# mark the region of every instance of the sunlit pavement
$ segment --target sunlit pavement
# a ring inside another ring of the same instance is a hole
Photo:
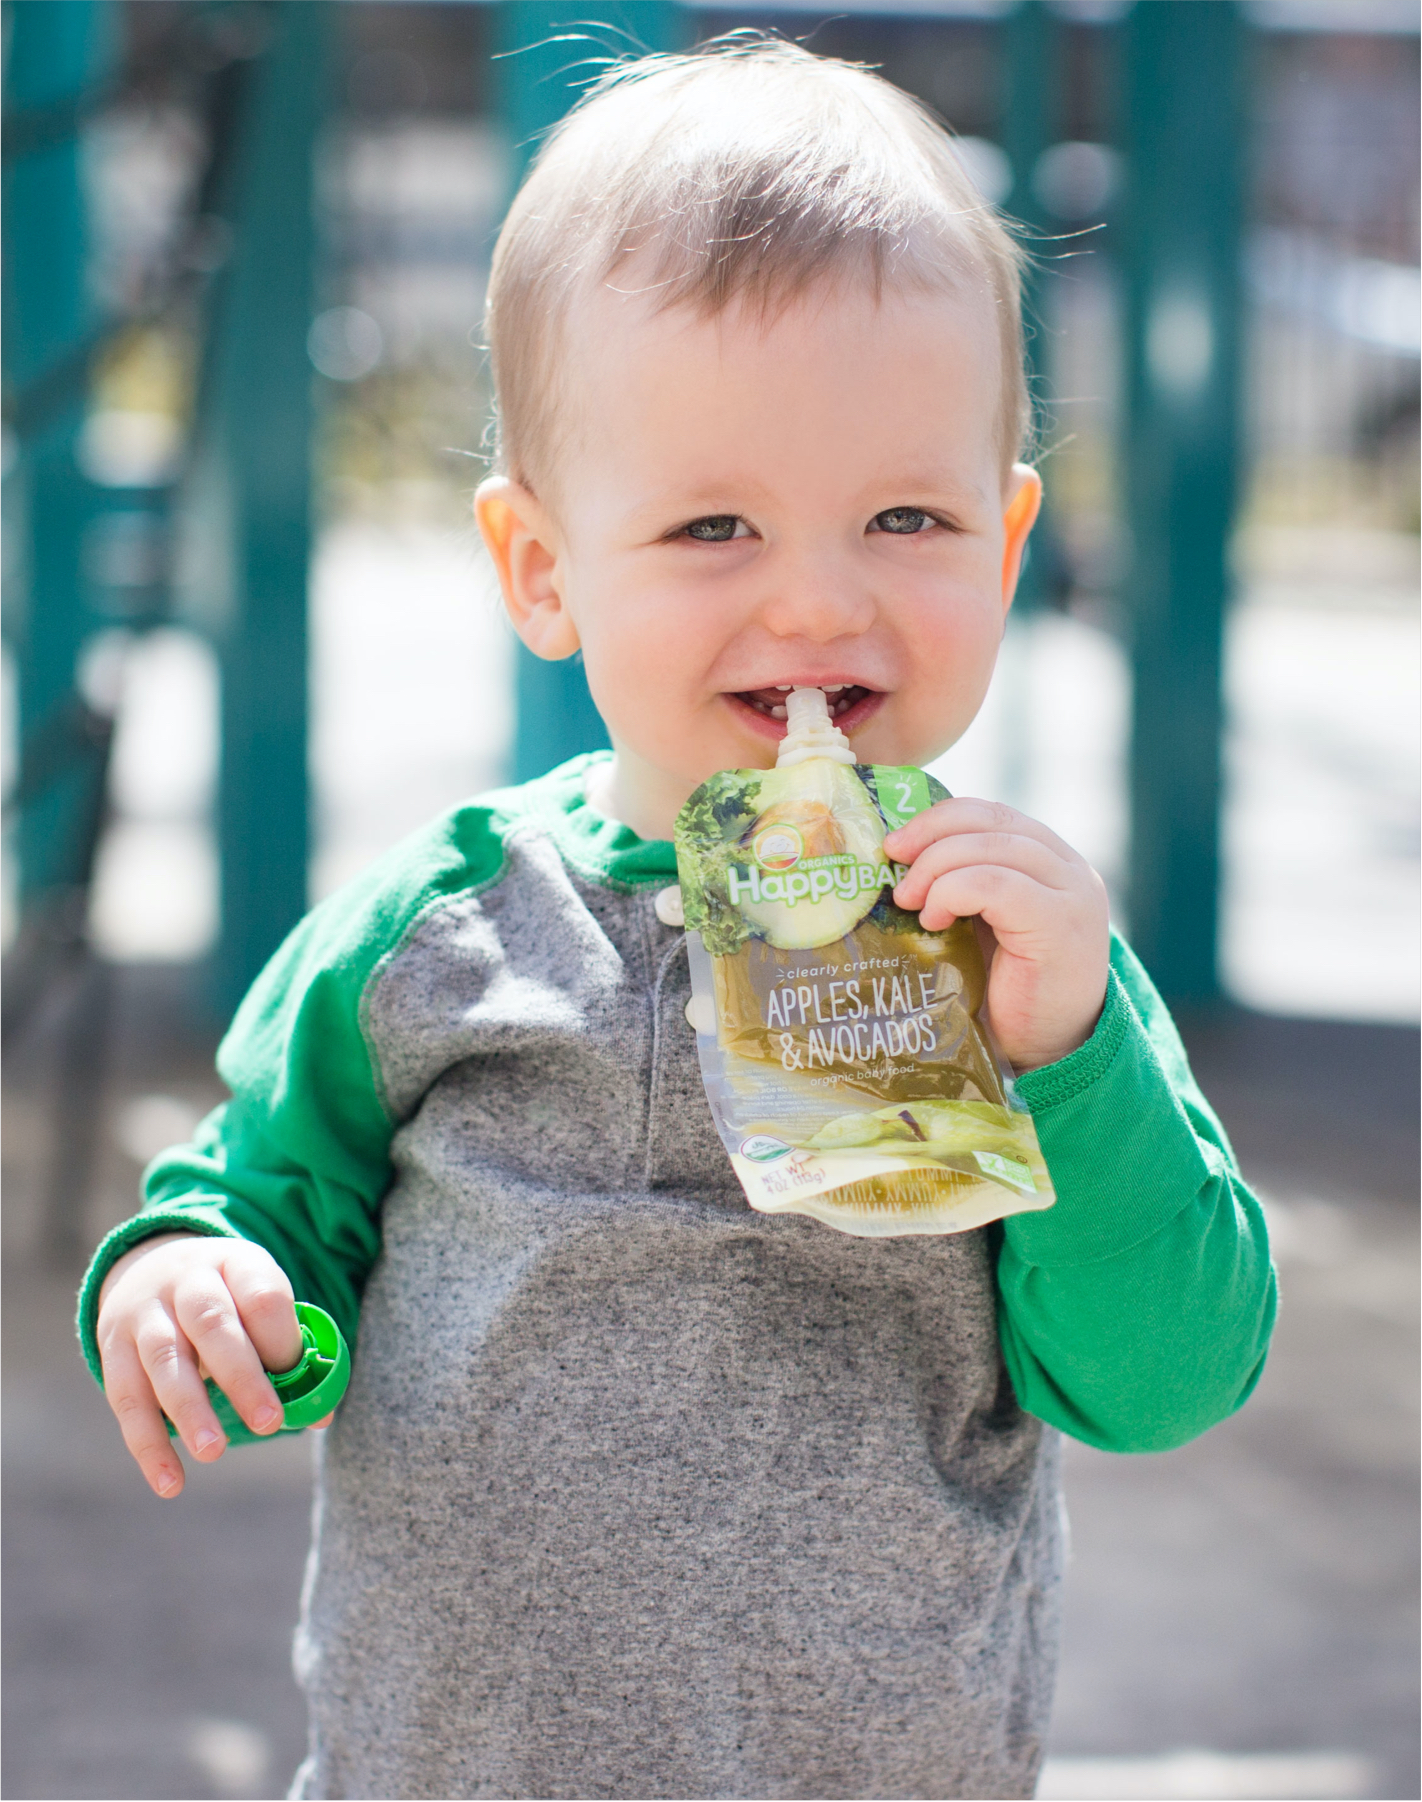
[[[1284,1303],[1267,1370],[1248,1408],[1192,1445],[1164,1456],[1118,1459],[1071,1444],[1065,1466],[1074,1555],[1067,1586],[1066,1643],[1044,1797],[1414,1797],[1418,1794],[1416,1610],[1416,1392],[1417,1248],[1414,1048],[1405,1032],[1255,1020],[1190,1035],[1195,1063],[1268,1204]]]

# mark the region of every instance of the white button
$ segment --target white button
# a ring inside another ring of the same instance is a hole
[[[694,995],[686,1002],[685,1016],[689,1025],[699,1033],[708,1034],[714,1033],[716,1029],[715,1005],[709,996]]]
[[[681,928],[685,925],[682,894],[679,886],[673,885],[663,889],[656,894],[654,904],[656,915],[661,922],[670,927]]]

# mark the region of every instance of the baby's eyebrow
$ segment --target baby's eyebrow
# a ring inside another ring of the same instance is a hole
[[[624,529],[635,531],[691,522],[701,518],[737,515],[775,502],[775,496],[768,487],[749,478],[645,492],[623,517]],[[938,469],[916,468],[875,476],[862,493],[859,505],[873,514],[895,505],[920,505],[993,512],[1000,502],[978,483]]]
[[[647,525],[664,526],[669,523],[692,522],[699,518],[735,515],[747,508],[760,504],[767,498],[756,485],[737,485],[734,497],[729,484],[716,487],[679,488],[645,494],[624,515],[624,525],[634,529]]]
[[[876,497],[886,489],[902,493],[902,500],[888,504],[909,504],[932,498],[950,505],[976,505],[990,507],[996,504],[991,494],[978,483],[953,476],[941,470],[919,470],[896,471],[887,476],[875,476],[872,488]]]
[[[769,490],[761,483],[749,477],[741,477],[670,486],[664,489],[650,491],[638,510],[651,506],[665,506],[673,509],[698,507],[724,511],[739,505],[758,504],[771,498]]]

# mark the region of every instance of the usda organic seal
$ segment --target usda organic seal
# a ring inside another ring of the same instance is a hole
[[[787,1154],[793,1148],[778,1138],[768,1135],[752,1135],[741,1142],[740,1154],[750,1160],[761,1163],[773,1161]]]

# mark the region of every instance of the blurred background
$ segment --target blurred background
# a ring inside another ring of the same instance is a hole
[[[877,67],[948,119],[979,189],[1021,221],[1035,259],[1028,306],[1046,508],[989,702],[938,770],[953,790],[1002,796],[1051,823],[1103,870],[1117,916],[1180,1013],[1195,1064],[1269,1210],[1286,1302],[1268,1372],[1247,1411],[1179,1453],[1121,1460],[1069,1446],[1067,1642],[1044,1797],[1415,1797],[1418,865],[1418,10],[1411,0],[1087,0],[692,7],[661,0],[8,0],[4,29],[4,483],[6,1796],[279,1796],[303,1752],[304,1714],[288,1670],[310,1501],[306,1447],[295,1441],[230,1455],[166,1507],[148,1496],[72,1346],[72,1292],[89,1249],[134,1204],[140,1168],[219,1098],[211,1054],[230,1007],[300,912],[442,807],[601,742],[579,670],[517,655],[469,517],[485,449],[489,397],[478,326],[493,233],[536,137],[609,57],[753,25]]]

